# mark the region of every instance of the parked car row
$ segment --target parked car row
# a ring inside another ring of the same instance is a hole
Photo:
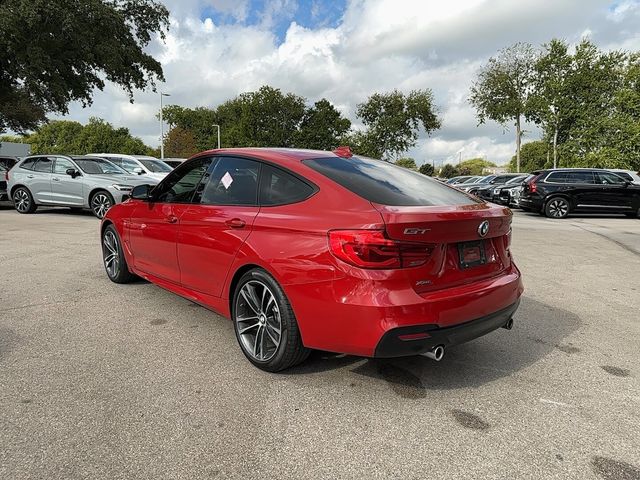
[[[521,208],[526,211],[537,212],[552,218],[563,218],[572,212],[611,213],[624,214],[630,217],[640,216],[640,174],[626,170],[612,170],[581,168],[573,169],[548,169],[536,171],[529,174],[512,174],[490,175],[469,182],[470,177],[459,177],[450,184],[459,189],[485,200],[514,208]]]
[[[156,185],[171,171],[172,167],[153,157],[109,154],[90,154],[82,156],[54,154],[56,155],[33,155],[17,161],[10,168],[3,171],[4,194],[0,183],[0,201],[10,199],[18,212],[23,214],[32,213],[40,206],[62,206],[80,209],[90,209],[96,217],[102,218],[110,207],[127,199],[134,186],[144,184]]]

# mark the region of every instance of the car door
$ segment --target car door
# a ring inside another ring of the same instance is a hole
[[[634,202],[634,188],[628,188],[628,182],[620,176],[610,172],[595,172],[596,179],[598,191],[597,191],[595,204],[602,210],[616,210],[621,211],[630,210]]]
[[[238,250],[250,234],[255,219],[260,209],[257,200],[260,163],[253,160],[236,157],[217,157],[207,173],[196,196],[197,201],[186,210],[180,218],[180,225],[177,246],[182,285],[187,288],[213,296],[220,296],[229,270]]]
[[[211,158],[202,158],[187,163],[175,170],[160,184],[153,191],[152,199],[147,202],[138,202],[131,215],[128,228],[130,245],[134,258],[134,267],[142,271],[177,284],[181,281],[176,248],[180,218],[189,207],[204,174],[207,170],[211,162]]]
[[[26,174],[26,183],[36,202],[39,203],[53,203],[51,192],[51,183],[53,160],[48,157],[38,157],[32,170]]]
[[[575,208],[592,208],[597,201],[598,186],[596,184],[593,172],[588,170],[582,171],[574,171],[566,172],[566,176],[565,181],[567,185],[567,192],[572,196]]]
[[[66,173],[68,169],[72,169],[80,173],[80,169],[70,160],[62,157],[54,157],[53,172],[51,178],[51,199],[58,204],[65,205],[84,206],[84,184],[82,175],[72,176]]]

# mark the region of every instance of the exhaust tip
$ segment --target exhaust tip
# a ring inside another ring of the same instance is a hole
[[[429,351],[422,354],[422,355],[427,357],[438,362],[441,361],[444,356],[445,351],[444,346],[440,345],[433,348]]]
[[[510,318],[505,324],[503,327],[505,329],[510,330],[513,328],[514,322],[512,318]]]

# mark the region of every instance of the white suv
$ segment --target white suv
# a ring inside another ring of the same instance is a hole
[[[172,167],[157,158],[150,156],[119,154],[103,153],[98,154],[88,154],[88,156],[98,157],[107,159],[132,174],[144,175],[149,178],[159,181],[163,179],[169,173],[173,170]]]

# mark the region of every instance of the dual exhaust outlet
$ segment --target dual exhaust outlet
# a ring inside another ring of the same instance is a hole
[[[438,362],[441,361],[444,356],[445,352],[445,348],[442,344],[434,347],[430,350],[421,354],[421,355],[436,361]],[[512,330],[514,323],[513,318],[509,318],[509,320],[501,327],[507,330]]]

